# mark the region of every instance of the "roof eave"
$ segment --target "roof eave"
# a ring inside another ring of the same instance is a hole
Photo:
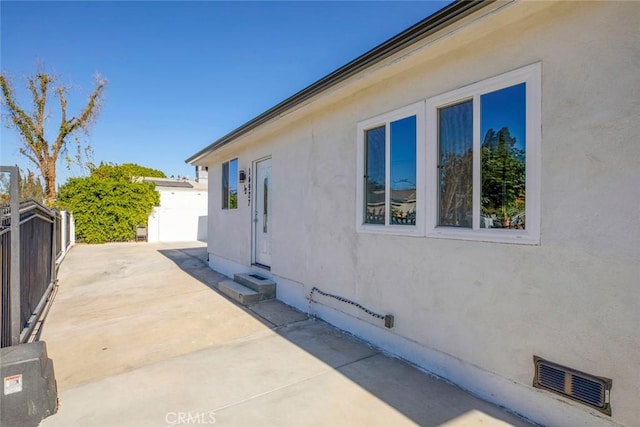
[[[194,164],[211,153],[256,128],[278,116],[316,95],[330,88],[352,76],[376,64],[403,49],[454,23],[468,15],[492,3],[497,0],[458,0],[433,14],[404,31],[398,34],[300,91],[222,137],[184,161],[187,163]]]

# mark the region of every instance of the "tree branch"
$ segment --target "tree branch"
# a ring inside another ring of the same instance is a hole
[[[87,131],[99,112],[100,108],[100,98],[106,84],[106,80],[96,75],[95,80],[96,87],[90,96],[87,104],[80,114],[78,118],[74,117],[66,121],[66,101],[63,88],[58,88],[58,95],[60,99],[61,106],[63,113],[60,126],[60,130],[52,151],[56,158],[65,144],[65,138],[79,129],[83,129]]]
[[[49,150],[48,144],[45,138],[44,131],[46,116],[46,109],[45,111],[49,85],[54,80],[48,75],[41,72],[34,77],[29,78],[29,87],[31,91],[35,109],[34,113],[36,121],[36,126],[34,130],[37,138],[37,143],[41,145],[41,147],[38,151],[48,152]]]
[[[30,116],[19,107],[15,100],[15,93],[10,83],[5,75],[0,75],[0,89],[2,92],[4,102],[8,109],[9,113],[9,117],[25,140],[30,146],[36,144],[37,136],[36,138],[35,126]]]
[[[40,159],[35,158],[32,154],[23,148],[19,148],[19,150],[20,154],[24,155],[24,156],[40,169],[41,163],[40,164]]]

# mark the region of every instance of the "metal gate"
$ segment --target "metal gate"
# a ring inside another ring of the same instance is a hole
[[[0,326],[1,334],[0,340],[1,348],[26,342],[31,334],[56,283],[56,260],[58,255],[66,249],[61,242],[61,224],[62,217],[59,211],[50,209],[35,201],[31,200],[20,203],[18,199],[18,167],[0,167],[0,172],[11,174],[10,186],[11,200],[9,206],[0,207],[0,250],[2,290],[1,318],[2,322]]]

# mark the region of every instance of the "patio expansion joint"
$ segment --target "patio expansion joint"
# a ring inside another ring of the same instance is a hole
[[[279,324],[275,323],[264,316],[257,312],[252,309],[253,305],[248,307],[244,307],[253,315],[259,318],[260,320],[265,322],[269,324],[271,329],[275,331],[286,328],[301,322],[305,322],[311,319],[308,317],[297,320],[290,321],[286,323]]]

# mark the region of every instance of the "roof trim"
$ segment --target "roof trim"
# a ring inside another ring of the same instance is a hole
[[[440,10],[348,63],[242,125],[185,160],[186,164],[196,162],[216,150],[316,95],[334,86],[352,76],[376,64],[412,44],[452,24],[466,16],[494,2],[496,0],[458,0]]]

